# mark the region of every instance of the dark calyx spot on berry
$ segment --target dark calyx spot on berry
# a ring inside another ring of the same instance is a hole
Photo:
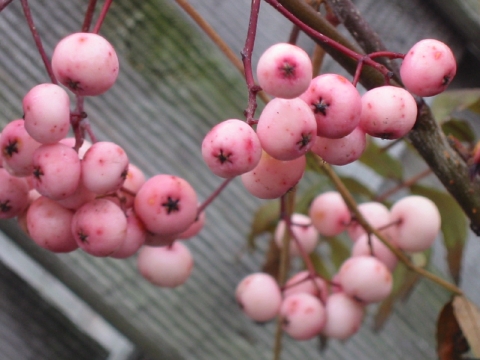
[[[288,62],[284,62],[279,68],[279,69],[284,77],[287,78],[291,78],[295,77],[295,66]]]
[[[299,149],[302,149],[310,143],[311,139],[311,134],[309,133],[305,134],[302,134],[302,139],[295,144],[299,145]]]
[[[7,200],[3,202],[0,202],[0,212],[6,213],[10,211],[12,208],[13,207],[9,204],[10,202],[10,200]]]
[[[35,167],[33,170],[33,174],[34,178],[39,179],[37,180],[41,180],[41,176],[45,175],[44,174],[40,167]]]
[[[393,133],[386,132],[382,133],[377,133],[372,135],[372,136],[380,138],[386,140],[394,139],[395,138],[395,134]]]
[[[232,163],[233,162],[229,159],[232,154],[231,153],[229,154],[224,153],[223,150],[220,150],[220,153],[216,156],[220,163],[223,164],[226,162]]]
[[[6,157],[11,158],[13,155],[14,154],[19,152],[18,146],[18,142],[15,138],[14,140],[9,140],[8,144],[3,148],[3,155]]]
[[[120,176],[123,180],[125,180],[128,174],[128,165],[122,172]]]
[[[323,100],[323,98],[320,98],[318,102],[313,104],[313,110],[315,114],[320,113],[325,116],[327,115],[327,110],[330,105]]]
[[[79,239],[82,243],[88,243],[88,235],[86,234],[81,230],[82,231],[79,231],[77,235],[78,235]]]
[[[83,90],[81,86],[80,87],[80,82],[69,78],[67,81],[66,86],[73,91]]]
[[[167,214],[171,214],[173,212],[177,212],[181,209],[179,207],[179,203],[180,199],[173,199],[170,197],[168,197],[167,201],[161,204],[162,206],[166,208],[167,212]]]
[[[445,75],[442,80],[442,86],[445,86],[449,84],[451,80],[451,79],[450,75]]]

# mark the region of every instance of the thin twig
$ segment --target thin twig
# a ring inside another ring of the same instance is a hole
[[[100,12],[99,17],[96,22],[94,27],[92,31],[92,33],[98,34],[105,18],[111,5],[113,0],[106,0]]]
[[[225,188],[233,179],[234,178],[226,178],[221,184],[202,204],[198,207],[197,212],[198,215],[202,213],[209,204],[213,202],[213,201]]]
[[[98,0],[90,0],[85,14],[84,21],[82,27],[82,32],[88,32],[90,28],[95,9],[97,1]]]
[[[0,12],[6,8],[13,0],[0,0]]]

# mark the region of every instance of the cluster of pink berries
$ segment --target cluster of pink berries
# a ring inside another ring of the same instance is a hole
[[[242,120],[230,119],[219,123],[206,136],[202,144],[202,154],[205,162],[214,174],[226,178],[240,175],[245,188],[256,197],[267,199],[278,198],[291,188],[301,179],[306,165],[305,154],[310,150],[332,165],[345,165],[358,159],[366,147],[366,134],[386,139],[397,139],[407,134],[415,124],[417,113],[417,104],[410,92],[420,96],[432,96],[446,89],[456,72],[456,62],[451,50],[444,44],[436,40],[428,39],[419,42],[406,54],[401,67],[401,76],[408,90],[394,86],[382,86],[368,91],[362,96],[351,82],[337,74],[323,74],[312,79],[312,63],[307,53],[297,46],[285,43],[276,44],[266,50],[259,59],[257,70],[258,83],[264,91],[275,97],[265,107],[259,117],[255,130]]]
[[[70,111],[70,96],[62,86],[45,82],[34,87],[23,98],[24,117],[10,122],[0,133],[0,219],[17,217],[22,227],[39,246],[54,252],[70,252],[80,248],[89,254],[100,257],[127,258],[139,251],[138,268],[143,276],[157,285],[171,287],[181,284],[188,278],[194,262],[187,247],[174,240],[191,238],[202,229],[205,218],[204,214],[198,214],[198,201],[196,193],[188,182],[176,176],[161,174],[147,180],[141,170],[129,162],[126,152],[116,143],[101,141],[91,144],[86,141],[79,147],[75,138],[67,136],[75,117],[81,116]],[[114,85],[119,69],[117,56],[111,44],[101,36],[91,33],[75,33],[64,38],[56,46],[51,63],[53,72],[58,81],[78,96],[94,96],[104,93]]]
[[[266,273],[254,273],[243,279],[237,286],[236,299],[246,315],[256,321],[268,321],[277,316],[281,316],[284,331],[296,340],[307,340],[321,334],[328,337],[343,340],[357,332],[361,325],[366,305],[384,300],[392,292],[392,272],[397,263],[397,257],[386,245],[373,235],[368,235],[352,216],[339,192],[331,191],[318,195],[311,204],[308,215],[296,214],[291,215],[291,230],[293,235],[290,241],[290,255],[309,254],[315,249],[320,235],[329,237],[339,235],[346,230],[353,243],[350,256],[340,267],[337,273],[328,281],[308,271],[301,271],[288,280],[281,289],[275,279]],[[389,209],[380,202],[369,202],[360,204],[358,208],[363,217],[386,237],[393,246],[408,253],[423,251],[430,247],[440,231],[440,215],[435,203],[424,197],[411,195],[398,201]],[[282,221],[277,226],[274,236],[276,242],[281,248],[286,224]]]

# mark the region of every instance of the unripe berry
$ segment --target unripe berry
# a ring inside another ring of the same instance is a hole
[[[397,139],[402,137],[408,133],[413,127],[415,123],[417,115],[417,105],[415,100],[409,92],[402,88],[394,86],[385,85],[367,91],[362,97],[362,107],[360,123],[360,127],[368,134],[372,136],[384,139]]]
[[[202,155],[205,162],[212,172],[218,176],[225,178],[233,177],[242,174],[251,170],[258,164],[261,156],[261,146],[257,135],[250,125],[241,120],[235,119],[230,119],[222,122],[213,127],[205,137],[202,143]]]
[[[400,73],[401,79],[406,88],[413,93],[419,96],[425,97],[437,95],[445,90],[451,82],[455,75],[457,67],[455,58],[450,48],[442,42],[434,39],[425,39],[416,43],[408,52],[402,62],[400,69]]]
[[[298,98],[292,99],[285,99],[275,98],[268,103],[263,110],[259,118],[256,130],[263,150],[273,157],[279,160],[293,160],[303,155],[311,148],[314,143],[317,131],[317,126],[314,115],[305,102]]]
[[[299,244],[295,240],[292,236],[290,240],[289,245],[289,254],[292,256],[299,256],[301,253],[299,246],[300,245],[303,250],[306,254],[312,253],[318,243],[319,237],[317,230],[312,225],[311,220],[308,216],[294,212],[291,217],[291,230]],[[283,239],[286,228],[285,221],[281,220],[277,226],[274,235],[275,242],[279,248],[283,248]]]
[[[94,33],[74,33],[62,39],[55,47],[52,57],[52,67],[54,74],[59,81],[77,95],[86,96],[93,96],[102,94],[112,87],[116,80],[119,70],[119,62],[115,51],[113,47],[106,39],[99,35]]]
[[[151,283],[157,286],[172,288],[182,285],[187,281],[192,271],[194,263],[190,250],[183,244],[175,241],[172,245],[164,247],[153,247],[145,246],[140,249],[137,260],[137,266],[141,275]]]
[[[235,297],[243,312],[250,318],[255,321],[264,322],[271,320],[277,316],[282,300],[281,291],[276,281],[271,275],[264,273],[253,273],[242,279],[237,286],[235,293]]]
[[[52,144],[58,142],[66,136],[70,127],[70,100],[66,91],[61,87],[55,84],[45,83],[33,87],[25,96],[22,103],[24,112],[25,128],[32,138],[43,144]]]
[[[297,46],[286,43],[278,43],[268,48],[260,57],[257,67],[257,77],[260,87],[266,92],[272,96],[286,99],[291,99],[296,97],[303,93],[308,87],[312,78],[312,64],[309,56],[304,50]]]
[[[351,218],[350,212],[341,195],[335,191],[328,191],[317,196],[312,202],[309,208],[309,216],[313,225],[321,235],[328,236],[334,236],[338,235],[344,231],[349,223]]]

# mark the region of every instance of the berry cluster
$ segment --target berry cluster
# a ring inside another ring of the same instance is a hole
[[[330,281],[308,271],[298,272],[288,280],[282,288],[273,277],[265,273],[250,274],[239,283],[236,290],[236,299],[245,314],[253,320],[262,322],[270,320],[277,316],[281,316],[284,331],[296,340],[307,340],[321,334],[328,337],[343,340],[357,332],[361,325],[366,305],[382,301],[392,292],[392,272],[397,264],[397,257],[386,245],[373,235],[369,235],[354,219],[340,194],[334,190],[318,195],[310,205],[308,216],[294,213],[291,217],[291,225],[290,256],[297,256],[303,253],[308,254],[315,250],[320,235],[327,236],[336,236],[346,231],[353,244],[350,257],[345,260]],[[426,197],[412,195],[399,200],[389,209],[381,203],[375,202],[361,203],[358,208],[363,217],[386,237],[393,246],[408,253],[423,251],[430,247],[440,231],[440,214],[435,204]],[[273,237],[280,248],[285,230],[285,222],[280,221]]]
[[[0,219],[17,217],[22,227],[39,246],[54,252],[70,252],[80,248],[90,255],[101,257],[128,258],[141,249],[138,259],[139,272],[156,285],[171,287],[179,285],[187,279],[191,271],[193,260],[188,248],[174,240],[191,238],[201,230],[205,220],[204,213],[198,215],[198,200],[195,191],[187,181],[176,176],[164,174],[155,176],[147,180],[141,170],[129,162],[126,152],[117,144],[105,141],[90,143],[83,139],[82,129],[76,125],[85,115],[71,111],[70,96],[62,86],[50,82],[34,86],[23,98],[24,117],[8,123],[0,134],[1,164],[0,171]],[[104,93],[114,85],[119,69],[117,56],[111,43],[95,33],[74,33],[61,40],[55,48],[51,63],[53,72],[60,83],[77,96],[95,96]],[[67,137],[72,124],[76,137]],[[172,245],[158,249],[151,246]]]

